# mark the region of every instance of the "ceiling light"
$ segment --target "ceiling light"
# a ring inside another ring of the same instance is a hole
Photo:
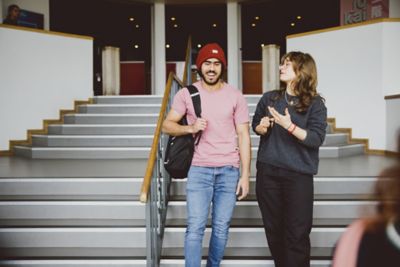
[[[297,16],[297,18],[299,21],[302,17],[301,16]]]
[[[140,48],[139,47],[139,45],[135,44],[134,47],[136,49]]]
[[[256,27],[256,24],[254,23],[251,24],[252,27]]]
[[[166,48],[170,48],[170,45],[168,44],[166,44]]]
[[[295,26],[295,23],[293,23],[289,24],[293,27]]]
[[[134,21],[134,18],[132,17],[129,18],[130,21]]]
[[[197,47],[200,48],[203,46],[201,44],[197,44]]]
[[[254,18],[255,20],[259,20],[261,18],[259,16],[255,16]]]
[[[178,27],[178,24],[174,24],[173,27],[176,28]]]
[[[264,47],[264,44],[261,44],[261,47]]]
[[[217,24],[215,23],[211,26],[215,28],[216,26],[217,28]]]
[[[171,17],[171,21],[175,21],[177,19],[175,17]]]
[[[138,28],[140,27],[139,24],[136,24],[135,27]]]

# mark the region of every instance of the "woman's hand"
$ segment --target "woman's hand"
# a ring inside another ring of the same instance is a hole
[[[266,116],[262,118],[259,124],[256,128],[256,132],[260,134],[261,135],[263,135],[267,133],[269,127],[273,125],[273,121],[274,119],[267,116]]]
[[[288,108],[285,109],[285,114],[283,115],[281,114],[273,107],[268,106],[268,109],[270,113],[273,117],[275,122],[279,125],[285,129],[288,129],[291,125],[292,124],[291,117],[289,113]]]

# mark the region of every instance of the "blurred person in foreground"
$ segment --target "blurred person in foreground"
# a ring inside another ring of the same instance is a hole
[[[378,202],[376,215],[371,218],[357,220],[351,224],[339,240],[334,253],[333,263],[332,267],[375,267],[380,266],[391,267],[400,266],[400,132],[398,138],[398,157],[395,165],[384,170],[380,175],[375,187],[375,191]]]

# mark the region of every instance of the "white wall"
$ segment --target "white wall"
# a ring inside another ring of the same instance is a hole
[[[49,0],[2,0],[3,13],[3,17],[5,18],[7,14],[7,10],[9,5],[14,4],[18,5],[20,8],[26,10],[42,14],[44,15],[44,28],[45,30],[49,30]]]
[[[400,18],[400,1],[398,0],[390,0],[389,3],[389,17],[392,18]]]
[[[383,75],[383,82],[382,86],[384,91],[384,95],[392,95],[400,93],[400,77],[399,73],[400,59],[400,51],[399,47],[400,43],[400,21],[397,23],[393,22],[383,23],[383,36],[382,40],[383,46],[383,56],[382,61],[383,67],[382,71]]]
[[[386,147],[387,145],[387,150],[393,151],[397,151],[397,137],[399,133],[400,135],[400,120],[399,116],[400,112],[400,99],[396,98],[398,99],[390,99],[386,100],[386,112],[387,114],[386,121],[387,119],[386,137],[387,142]]]
[[[77,38],[50,34],[39,31],[17,30],[0,26],[0,128],[0,150],[7,150],[9,140],[26,139],[26,130],[31,129],[41,129],[43,119],[59,119],[59,109],[73,109],[74,100],[86,100],[93,95],[92,39]]]
[[[338,127],[353,128],[353,138],[368,138],[370,142],[370,148],[386,150],[388,142],[386,138],[386,102],[383,97],[388,93],[395,94],[400,93],[400,78],[398,74],[394,75],[400,61],[400,53],[396,51],[400,44],[400,39],[393,35],[400,35],[399,22],[382,22],[371,24],[366,24],[355,27],[347,27],[335,30],[287,38],[287,51],[299,50],[310,53],[317,62],[319,84],[318,89],[326,99],[329,117],[335,117]],[[394,120],[394,124],[400,126],[400,122]],[[383,72],[391,70],[389,74]]]

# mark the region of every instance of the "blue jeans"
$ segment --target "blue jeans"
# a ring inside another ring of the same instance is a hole
[[[213,167],[204,167],[192,166],[189,171],[186,190],[187,200],[187,226],[185,238],[185,267],[200,267],[202,252],[202,243],[208,217],[211,202],[212,204],[212,232],[209,247],[207,267],[215,267],[219,266],[223,256],[228,237],[230,223],[236,201],[236,189],[239,178],[239,169],[233,166]]]

